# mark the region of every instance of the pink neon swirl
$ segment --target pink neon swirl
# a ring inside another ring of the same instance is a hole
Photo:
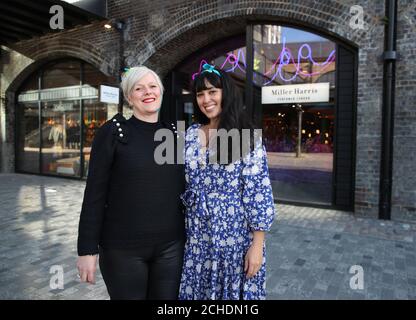
[[[286,45],[286,40],[284,37],[283,42],[283,47],[278,57],[268,71],[264,73],[264,76],[271,74],[273,70],[276,70],[270,80],[262,84],[266,85],[272,82],[278,75],[282,81],[289,82],[295,79],[300,74],[306,77],[311,77],[322,73],[335,59],[335,50],[332,51],[325,62],[319,63],[314,60],[312,56],[312,51],[311,46],[305,43],[298,49],[297,62],[295,62],[293,53]],[[229,53],[219,69],[223,70],[226,72],[234,72],[237,67],[244,73],[246,72],[246,60],[242,49],[238,49],[237,56],[233,53]],[[322,68],[318,71],[310,73],[301,70],[301,59],[308,59],[315,66],[321,66]],[[286,79],[282,73],[284,66],[291,64],[295,65],[296,71],[293,76],[288,79]],[[192,81],[201,72],[203,64],[208,62],[205,60],[201,60],[198,72],[192,75]],[[307,48],[308,52],[305,57],[302,53],[303,48]],[[232,66],[227,69],[223,69],[228,62]],[[244,70],[241,66],[241,62],[244,67]],[[278,62],[279,66],[277,67]]]

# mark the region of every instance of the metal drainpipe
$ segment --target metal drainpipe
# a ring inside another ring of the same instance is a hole
[[[397,6],[397,0],[387,0],[386,9],[386,15],[388,19],[385,34],[385,50],[383,54],[384,66],[383,102],[382,121],[382,138],[381,159],[380,182],[379,209],[379,219],[391,220],[392,175],[393,141],[394,115],[394,102],[395,76],[396,46],[396,28]]]

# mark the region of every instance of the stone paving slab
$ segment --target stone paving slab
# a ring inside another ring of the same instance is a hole
[[[416,299],[416,249],[415,244],[416,224],[362,218],[346,212],[277,204],[278,216],[267,238],[267,283],[268,299]],[[0,299],[104,300],[109,299],[101,274],[97,271],[97,281],[95,285],[80,284],[76,276],[76,243],[79,214],[86,181],[18,174],[0,174]],[[52,266],[60,266],[64,273],[64,288],[51,288]],[[350,269],[357,265],[363,272],[363,288],[351,289],[358,272]]]

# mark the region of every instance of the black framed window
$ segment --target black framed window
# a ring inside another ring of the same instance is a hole
[[[180,63],[168,76],[169,91],[172,95],[170,101],[174,101],[177,106],[169,106],[164,110],[176,110],[177,114],[165,114],[167,118],[185,120],[187,125],[193,122],[193,109],[190,91],[192,75],[200,71],[201,64],[205,61],[229,73],[241,89],[246,105],[247,110],[259,127],[263,129],[263,136],[268,156],[270,175],[276,200],[324,205],[332,205],[334,182],[334,156],[336,104],[336,60],[337,43],[315,33],[292,27],[275,24],[251,23],[246,26],[246,34],[225,39],[199,50]],[[327,98],[316,98],[310,102],[306,101],[299,103],[282,102],[271,103],[263,101],[265,87],[285,88],[292,85],[298,86],[301,90],[305,90],[310,86],[326,94]],[[302,116],[299,127],[299,112]]]
[[[291,202],[302,202],[323,205],[331,205],[333,189],[333,151],[335,118],[336,64],[336,44],[320,35],[290,27],[270,24],[253,24],[252,29],[252,61],[253,79],[252,83],[253,101],[253,112],[263,131],[263,139],[267,150],[271,182],[276,199]]]
[[[17,101],[17,115],[16,170],[20,172],[37,173],[81,178],[86,177],[91,143],[97,129],[117,112],[117,105],[100,103],[98,99],[99,91],[99,85],[112,83],[114,79],[107,77],[91,65],[76,59],[67,59],[52,62],[43,67],[27,79],[19,91]]]

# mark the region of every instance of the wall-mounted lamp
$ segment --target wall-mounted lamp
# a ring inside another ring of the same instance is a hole
[[[115,20],[110,22],[109,22],[104,25],[104,28],[108,29],[112,29],[113,28],[119,31],[121,31],[123,30],[125,25],[124,21],[120,20]]]

